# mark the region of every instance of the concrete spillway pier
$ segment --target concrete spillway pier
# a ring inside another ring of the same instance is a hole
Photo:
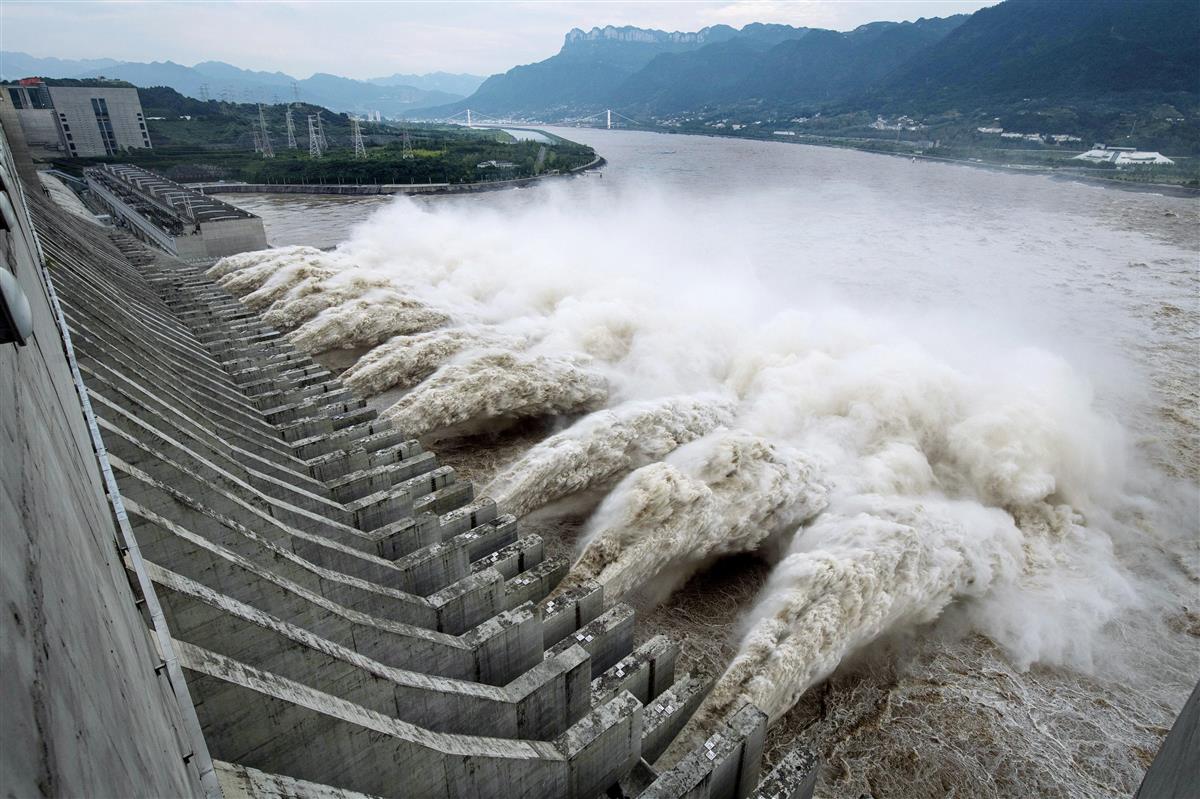
[[[600,586],[587,583],[547,600],[568,564],[544,557],[542,542],[413,439],[384,421],[323,368],[208,279],[200,269],[72,216],[21,184],[6,149],[4,255],[37,310],[36,344],[0,351],[0,383],[13,393],[0,405],[5,462],[4,595],[14,611],[5,615],[6,661],[3,781],[20,795],[499,797],[743,797],[757,794],[766,717],[752,705],[738,709],[701,748],[674,764],[655,763],[698,705],[708,681],[674,672],[678,645],[660,636],[634,647],[632,608],[606,604]],[[812,761],[792,759],[766,778],[763,796],[794,797],[811,793]]]

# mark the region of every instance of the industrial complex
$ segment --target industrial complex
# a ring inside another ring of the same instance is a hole
[[[708,681],[675,671],[678,643],[658,635],[635,645],[634,612],[590,581],[553,594],[569,564],[544,553],[543,543],[415,440],[380,418],[336,378],[184,259],[187,229],[251,221],[144,171],[115,167],[88,172],[88,190],[103,197],[124,227],[104,227],[49,200],[5,145],[2,163],[4,229],[0,246],[17,288],[3,297],[28,330],[0,346],[0,379],[10,400],[0,405],[3,465],[4,724],[0,763],[5,789],[12,796],[403,797],[806,797],[812,793],[817,764],[808,752],[796,749],[765,775],[760,767],[768,718],[752,704],[738,708],[681,758],[661,757],[706,693]]]
[[[2,655],[0,778],[6,796],[203,797],[210,799],[675,799],[811,799],[816,785],[819,759],[799,745],[763,764],[768,715],[753,703],[721,708],[694,741],[689,725],[713,685],[710,678],[684,672],[679,641],[637,633],[635,611],[587,576],[565,581],[569,564],[510,512],[438,459],[412,427],[387,418],[204,271],[219,257],[268,247],[261,218],[141,167],[117,163],[85,168],[61,204],[43,187],[31,154],[109,155],[149,144],[135,90],[22,84],[0,91],[0,454]],[[1194,780],[1199,687],[1151,768],[1139,797],[1184,796]]]

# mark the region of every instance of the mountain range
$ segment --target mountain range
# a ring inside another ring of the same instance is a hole
[[[403,74],[360,80],[322,73],[300,80],[281,72],[252,71],[214,60],[186,66],[172,62],[121,62],[110,59],[64,60],[0,51],[0,79],[28,76],[122,79],[141,87],[166,85],[190,97],[255,102],[291,101],[296,90],[301,100],[344,112],[382,111],[385,115],[444,118],[470,108],[480,114],[548,120],[579,118],[609,109],[646,121],[692,116],[776,119],[817,114],[963,114],[974,118],[1040,109],[1048,113],[1068,108],[1071,119],[1100,110],[1114,126],[1124,113],[1158,107],[1160,117],[1194,121],[1200,109],[1200,4],[1197,0],[1007,0],[972,14],[904,22],[873,22],[846,32],[776,24],[718,25],[689,33],[611,26],[568,32],[557,55],[486,78],[445,73]]]
[[[469,99],[421,112],[430,116],[449,115],[468,107],[477,113],[553,120],[581,116],[609,108],[640,118],[660,118],[677,114],[748,110],[772,113],[798,113],[859,111],[909,113],[971,111],[1026,101],[1042,103],[1123,103],[1172,102],[1196,109],[1200,90],[1200,4],[1194,0],[1009,0],[972,14],[907,22],[875,22],[847,32],[779,25],[715,26],[688,34],[612,26],[570,31],[556,56],[488,78]]]
[[[173,62],[123,62],[112,59],[92,59],[76,60],[34,57],[22,52],[2,51],[0,55],[0,79],[9,80],[30,76],[53,78],[90,78],[103,77],[124,80],[140,87],[167,86],[189,97],[220,99],[241,102],[288,102],[298,93],[302,101],[344,112],[359,113],[375,109],[389,116],[401,115],[423,107],[453,102],[474,91],[484,79],[477,76],[439,72],[422,75],[400,74],[365,80],[357,80],[319,72],[306,79],[298,79],[285,73],[247,70],[219,61],[205,61],[190,67]]]

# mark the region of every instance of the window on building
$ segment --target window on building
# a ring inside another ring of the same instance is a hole
[[[105,98],[90,98],[93,110],[105,149],[107,155],[111,156],[117,154],[117,145]]]

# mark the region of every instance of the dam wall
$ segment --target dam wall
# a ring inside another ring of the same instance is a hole
[[[6,452],[4,480],[5,544],[4,580],[6,653],[5,707],[20,710],[4,730],[3,777],[14,795],[305,797],[700,797],[735,799],[753,795],[759,784],[766,715],[748,704],[730,715],[708,741],[677,763],[655,762],[697,707],[709,682],[675,670],[679,646],[660,635],[636,646],[633,609],[605,600],[601,586],[589,582],[547,599],[567,571],[565,560],[545,557],[543,543],[406,432],[381,419],[333,375],[190,264],[142,245],[132,236],[73,217],[37,190],[23,192],[9,170],[3,181],[25,231],[5,238],[5,254],[38,307],[37,333],[26,347],[3,346],[0,368],[6,399],[0,412]],[[774,796],[807,797],[813,771],[793,764],[766,777]]]
[[[127,570],[90,431],[74,377],[15,165],[5,148],[0,166],[4,228],[0,233],[0,266],[13,273],[30,303],[35,332],[26,345],[0,344],[0,531],[4,557],[0,559],[0,584],[4,605],[0,623],[4,643],[0,697],[5,722],[0,727],[0,781],[11,796],[202,796],[206,792],[198,769],[196,742],[185,729],[180,700],[191,710],[185,685],[173,683],[141,610],[145,603]]]

